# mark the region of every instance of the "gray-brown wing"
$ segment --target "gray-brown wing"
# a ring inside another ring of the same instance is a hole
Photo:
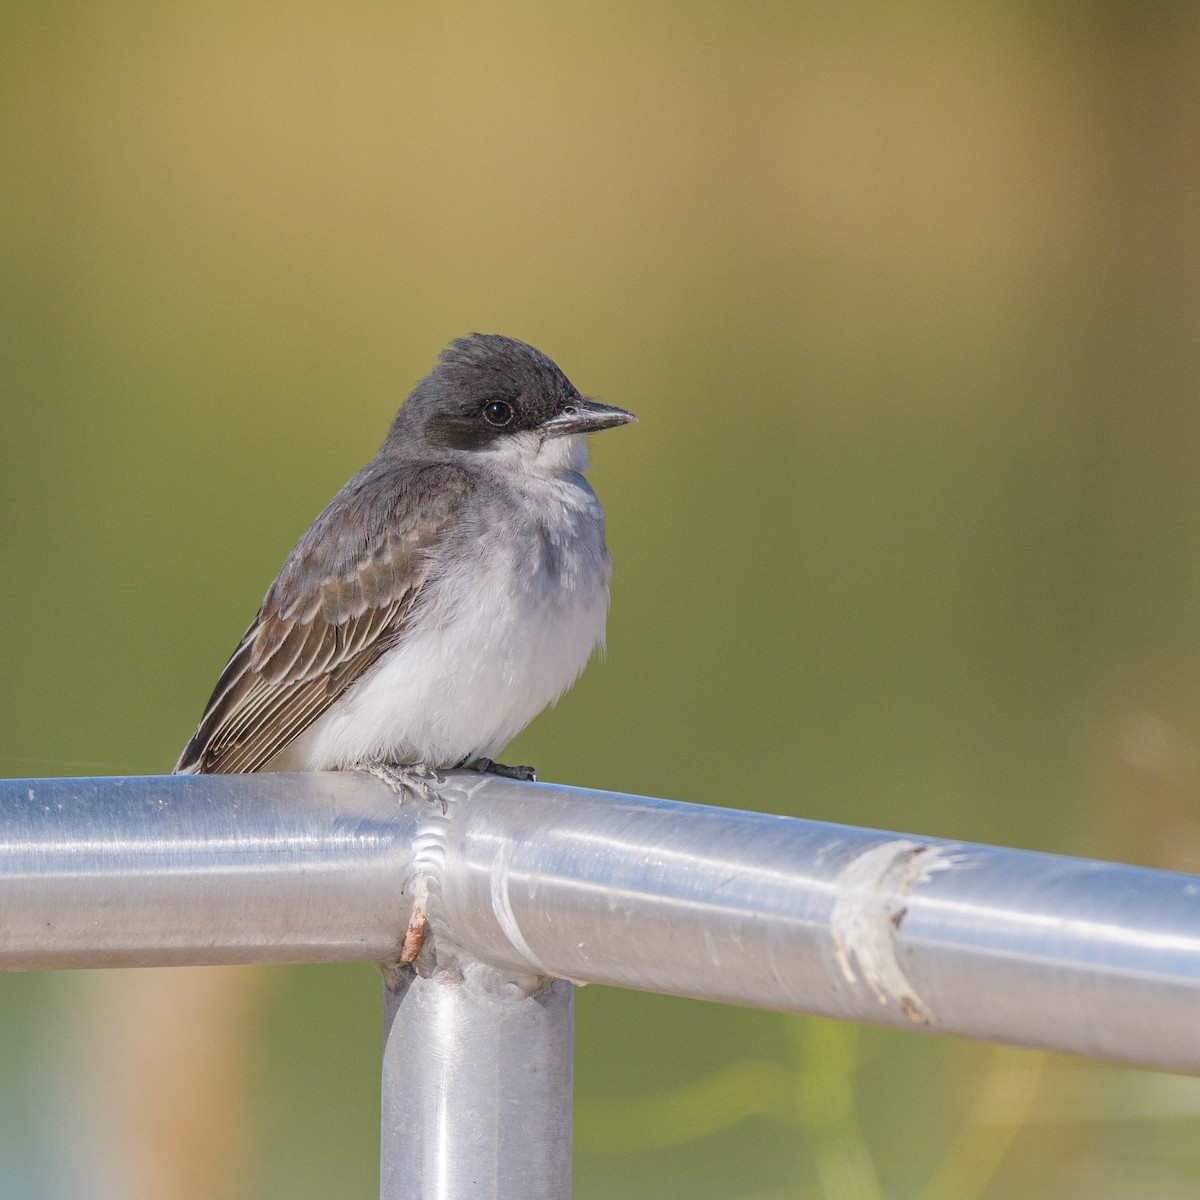
[[[288,558],[257,615],[221,675],[198,728],[175,766],[176,773],[227,773],[260,771],[405,634],[409,617],[432,568],[435,557],[471,489],[466,474],[450,466],[400,467],[371,463],[353,478],[311,526]]]

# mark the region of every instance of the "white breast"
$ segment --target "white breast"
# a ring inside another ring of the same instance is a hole
[[[325,770],[373,760],[448,767],[474,756],[494,757],[527,723],[571,685],[604,635],[610,566],[603,536],[603,513],[582,476],[504,478],[513,502],[489,505],[461,531],[412,623],[398,645],[270,764],[272,770]]]

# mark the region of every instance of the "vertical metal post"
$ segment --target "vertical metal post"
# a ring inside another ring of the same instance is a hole
[[[409,968],[385,969],[381,1155],[381,1200],[568,1200],[570,1185],[573,986],[565,981],[499,972],[483,964],[440,958],[433,973],[421,976]]]

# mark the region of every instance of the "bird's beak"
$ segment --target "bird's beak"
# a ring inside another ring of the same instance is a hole
[[[607,405],[581,397],[568,402],[552,417],[541,425],[541,434],[547,438],[584,434],[634,422],[638,419],[631,413],[618,407]]]

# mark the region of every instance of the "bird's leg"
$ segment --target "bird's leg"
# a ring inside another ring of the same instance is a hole
[[[493,774],[503,778],[529,782],[536,782],[537,778],[535,768],[528,766],[511,766],[495,762],[488,757],[479,756],[465,760],[460,764],[460,768],[487,774]]]
[[[425,763],[401,764],[373,761],[357,764],[354,768],[381,779],[403,800],[408,796],[430,803],[437,803],[445,809],[442,799],[435,788],[445,782],[439,774]]]

